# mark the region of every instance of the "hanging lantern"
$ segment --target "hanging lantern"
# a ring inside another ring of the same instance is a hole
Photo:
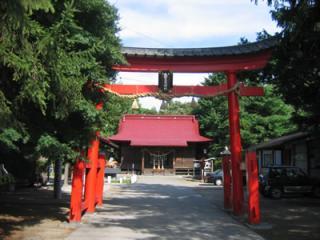
[[[161,71],[160,73],[159,71],[158,87],[162,92],[166,93],[170,91],[172,89],[173,85],[173,73],[169,71]]]
[[[135,98],[134,100],[131,107],[132,110],[138,110],[139,109],[139,105],[137,100]]]

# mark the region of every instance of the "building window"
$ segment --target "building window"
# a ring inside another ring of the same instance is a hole
[[[320,169],[320,147],[319,149],[320,143],[320,139],[316,139],[309,142],[308,150],[309,150],[310,168],[313,169]]]
[[[271,166],[274,165],[273,160],[273,155],[271,150],[264,150],[262,156],[262,166],[265,167]]]
[[[274,153],[274,165],[282,165],[282,151],[280,150],[275,150]]]

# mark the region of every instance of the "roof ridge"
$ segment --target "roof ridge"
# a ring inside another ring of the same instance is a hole
[[[270,49],[274,47],[278,44],[279,40],[280,39],[276,36],[266,39],[254,42],[243,44],[218,47],[210,47],[188,48],[154,48],[132,47],[127,47],[123,46],[121,51],[124,55],[147,56],[169,57],[180,56],[216,56],[237,55],[254,53]]]
[[[167,119],[178,119],[176,118],[185,119],[195,119],[195,115],[170,115],[152,114],[153,115],[147,114],[126,114],[122,117],[128,119],[138,118],[141,119],[145,118],[156,119],[154,118],[160,119],[158,118],[162,119],[166,118]]]

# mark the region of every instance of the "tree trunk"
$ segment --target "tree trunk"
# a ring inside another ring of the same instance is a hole
[[[50,161],[47,167],[47,183],[50,183],[50,174],[51,170],[50,172],[51,168],[51,163]]]
[[[62,194],[61,191],[61,183],[62,167],[62,163],[61,159],[57,159],[55,160],[54,173],[54,198],[57,199],[61,199]]]
[[[69,173],[70,164],[68,163],[65,164],[64,175],[64,186],[67,186],[68,185]]]

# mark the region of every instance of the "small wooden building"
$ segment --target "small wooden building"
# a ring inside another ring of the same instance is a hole
[[[302,169],[312,177],[316,178],[320,178],[320,137],[317,135],[313,135],[307,132],[297,132],[269,140],[269,141],[258,144],[249,148],[256,150],[258,158],[259,170],[260,172],[264,172],[268,167],[276,165],[296,166]]]
[[[109,140],[120,145],[121,165],[121,170],[134,170],[138,173],[145,174],[191,174],[193,170],[193,160],[200,159],[204,156],[204,149],[206,149],[211,139],[199,135],[199,124],[194,115],[124,115],[120,122],[118,132],[116,135],[110,137]]]

